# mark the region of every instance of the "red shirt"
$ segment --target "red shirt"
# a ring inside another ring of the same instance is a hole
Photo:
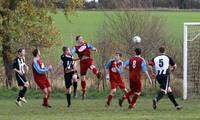
[[[116,82],[121,82],[123,78],[122,77],[121,73],[114,67],[117,66],[119,68],[124,66],[121,65],[123,65],[122,61],[118,62],[117,62],[114,60],[113,60],[110,62],[109,71],[110,80],[112,80]]]
[[[47,79],[46,73],[45,72],[43,73],[38,73],[36,69],[35,71],[34,65],[34,61],[35,63],[36,61],[41,69],[45,69],[45,67],[43,63],[41,58],[40,57],[37,61],[34,57],[34,60],[32,62],[33,76],[36,81],[38,81]],[[47,71],[48,71],[48,70],[47,69]]]
[[[136,57],[134,56],[130,58],[129,61],[129,76],[131,81],[139,80],[140,82],[141,78],[142,66],[143,61],[144,61],[142,57]]]
[[[76,46],[75,45],[76,52],[78,55],[79,59],[82,59],[83,56],[91,57],[90,49],[87,43],[83,43],[82,45]]]

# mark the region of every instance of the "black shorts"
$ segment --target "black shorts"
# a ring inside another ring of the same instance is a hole
[[[160,84],[160,88],[166,90],[170,85],[169,86],[170,80],[170,75],[159,75],[157,76],[156,77],[156,78],[159,84]]]
[[[24,73],[24,75],[19,75],[21,74],[16,73],[16,79],[19,87],[20,86],[24,86],[27,81]]]
[[[65,81],[65,86],[67,89],[71,87],[70,86],[72,85],[72,80],[74,73],[75,72],[71,72],[69,73],[65,73],[64,77]]]

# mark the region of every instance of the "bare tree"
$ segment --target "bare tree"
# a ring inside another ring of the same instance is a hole
[[[124,12],[118,12],[114,14],[106,14],[106,19],[102,28],[98,32],[98,40],[96,44],[101,51],[100,52],[101,56],[99,56],[98,61],[99,64],[105,64],[111,57],[116,50],[122,51],[124,57],[122,58],[127,59],[132,55],[133,55],[133,49],[137,47],[141,47],[143,51],[142,56],[146,59],[148,60],[155,56],[160,46],[168,46],[172,49],[167,53],[173,54],[174,48],[170,47],[172,45],[169,42],[169,32],[166,32],[165,25],[165,21],[159,17],[151,15],[150,13],[146,13],[138,11],[126,11]],[[135,35],[139,35],[142,39],[142,43],[138,44],[133,43],[132,39]]]

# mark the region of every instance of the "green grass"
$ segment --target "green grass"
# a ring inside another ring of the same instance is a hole
[[[181,47],[183,42],[182,43],[183,39],[183,23],[186,22],[200,22],[200,13],[198,12],[182,12],[184,11],[176,12],[163,12],[165,11],[161,12],[156,11],[151,13],[154,15],[160,16],[160,17],[165,19],[167,25],[166,27],[166,31],[170,33],[171,33],[172,37],[172,39],[176,40],[178,44],[178,47]]]
[[[29,103],[20,108],[15,105],[14,100],[0,100],[0,107],[1,105],[0,114],[0,120],[199,120],[200,116],[198,112],[200,108],[199,100],[195,99],[188,101],[184,102],[177,100],[182,103],[185,107],[181,111],[177,111],[171,104],[168,99],[164,99],[160,102],[157,110],[153,111],[151,107],[152,105],[151,99],[147,99],[143,97],[140,97],[134,110],[132,111],[127,111],[127,103],[122,108],[118,107],[116,98],[113,101],[111,107],[108,108],[104,107],[105,103],[105,99],[92,99],[84,101],[80,100],[72,100],[72,106],[70,109],[66,108],[66,99],[56,99],[50,100],[50,104],[54,107],[50,109],[43,108],[41,105],[42,100],[31,99],[28,101]]]
[[[8,89],[0,88],[0,100],[15,99],[17,97],[19,90],[18,88],[14,87],[10,89]],[[88,89],[87,98],[92,99],[99,99],[103,98],[109,94],[110,93],[110,89],[107,88],[106,90],[102,91],[98,91],[94,88],[92,89],[90,88]],[[40,89],[28,89],[26,95],[28,99],[40,99],[42,96],[43,95]],[[65,99],[65,90],[60,88],[61,89],[58,89],[54,88],[51,95],[51,98],[56,99]],[[145,96],[147,98],[151,98],[156,92],[157,94],[157,89],[153,88],[144,88],[142,92],[141,96]],[[123,94],[121,90],[119,89],[117,89],[116,96],[119,97]],[[78,92],[78,94],[81,94],[81,91],[79,87]]]
[[[98,33],[96,32],[99,30],[105,19],[105,13],[110,13],[108,14],[116,13],[112,11],[80,11],[75,14],[75,16],[70,16],[71,23],[67,20],[62,12],[58,12],[57,14],[50,14],[54,17],[55,24],[60,32],[64,40],[62,45],[53,48],[52,53],[52,54],[48,56],[54,57],[56,62],[58,62],[61,52],[62,53],[61,49],[63,45],[66,45],[72,47],[75,41],[74,40],[75,36],[80,34],[84,36],[85,39],[89,42],[90,42],[94,43],[96,39]],[[177,12],[172,11],[168,12],[164,11],[152,11],[150,12],[154,15],[159,16],[165,20],[167,24],[166,29],[167,32],[171,33],[171,40],[177,40],[176,47],[180,48],[182,47],[183,31],[183,24],[184,22],[188,22],[195,21],[195,22],[200,21],[200,13],[198,12],[193,12],[175,11]]]
[[[55,24],[60,32],[64,40],[61,45],[53,48],[53,51],[51,55],[49,55],[56,59],[55,61],[59,61],[60,56],[62,52],[61,48],[65,45],[66,46],[72,47],[74,45],[75,41],[75,36],[79,35],[83,35],[86,40],[91,42],[94,43],[97,35],[97,31],[102,23],[103,23],[104,17],[104,13],[102,12],[94,12],[90,11],[84,12],[78,12],[69,18],[71,22],[68,21],[62,12],[58,12],[57,14],[51,14],[53,17],[55,21]]]

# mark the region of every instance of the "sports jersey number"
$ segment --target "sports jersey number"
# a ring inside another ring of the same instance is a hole
[[[113,72],[117,72],[116,68],[114,67],[112,67],[111,70]]]
[[[163,59],[159,59],[159,67],[163,67],[164,65]]]
[[[73,68],[73,61],[67,61],[67,68],[68,70]]]
[[[132,66],[135,70],[136,67],[136,61],[134,59]]]
[[[85,44],[84,46],[82,46],[77,50],[80,52],[82,52],[87,48]]]

